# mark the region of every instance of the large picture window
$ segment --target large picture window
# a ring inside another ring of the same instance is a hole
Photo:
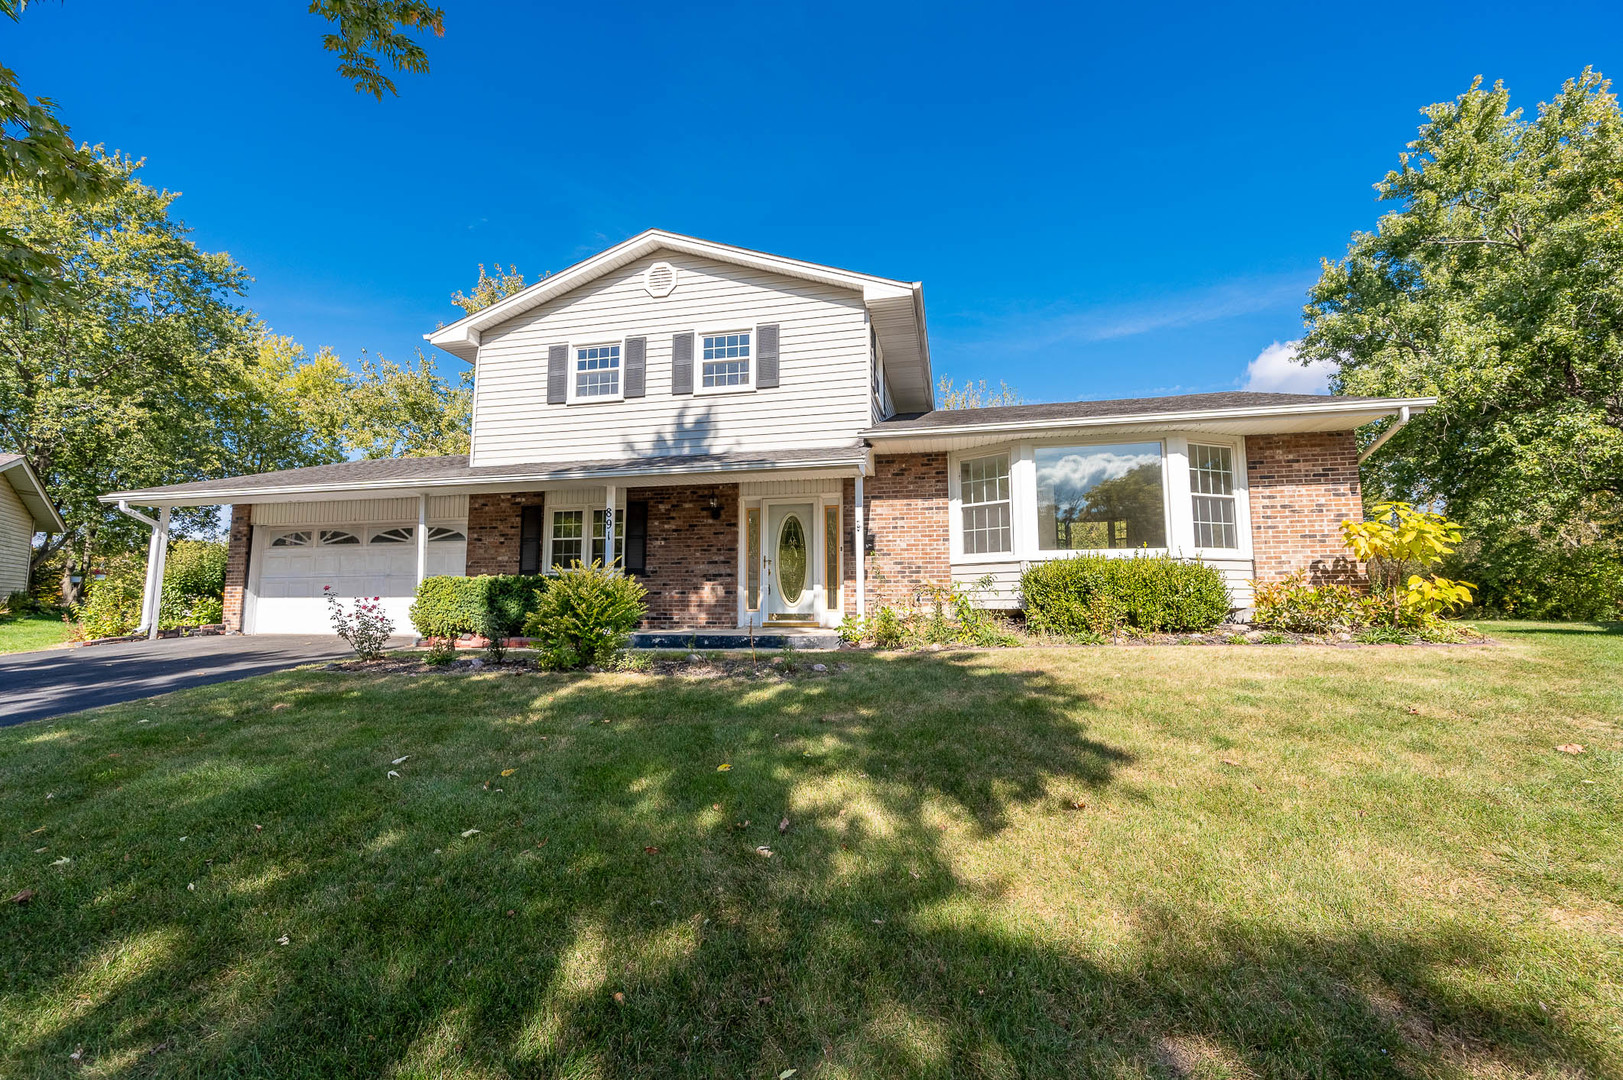
[[[1195,544],[1197,548],[1236,549],[1238,545],[1237,520],[1232,452],[1228,447],[1190,444],[1189,449],[1190,481]]]
[[[1039,550],[1099,550],[1166,546],[1166,524],[1163,485],[1163,449],[1160,442],[1084,446],[1040,447],[1035,454]]]
[[[1009,460],[1006,454],[962,460],[959,466],[962,544],[965,555],[1013,552],[1012,540],[1009,471]]]

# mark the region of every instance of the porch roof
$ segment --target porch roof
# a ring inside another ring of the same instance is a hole
[[[370,495],[452,494],[525,489],[547,484],[612,483],[649,486],[735,481],[741,473],[770,471],[774,476],[850,474],[867,462],[869,451],[859,443],[841,447],[697,454],[562,463],[557,462],[469,467],[467,456],[363,460],[109,493],[99,497],[103,503],[125,502],[143,506],[191,506],[364,497]]]

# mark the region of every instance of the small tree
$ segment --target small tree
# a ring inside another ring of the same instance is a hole
[[[1404,612],[1429,617],[1471,603],[1473,584],[1419,573],[1443,560],[1462,539],[1462,527],[1435,512],[1420,510],[1405,502],[1387,502],[1374,507],[1372,520],[1357,522],[1349,520],[1342,523],[1343,539],[1358,559],[1370,563],[1373,571],[1386,576],[1394,625],[1398,625]]]

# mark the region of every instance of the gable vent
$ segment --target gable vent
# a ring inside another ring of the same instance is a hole
[[[644,276],[644,287],[649,295],[657,298],[667,296],[676,288],[677,278],[677,269],[667,263],[657,262],[648,267]]]

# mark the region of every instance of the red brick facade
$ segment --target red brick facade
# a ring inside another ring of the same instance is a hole
[[[650,628],[734,628],[738,625],[739,489],[735,483],[684,488],[668,487],[628,489],[627,500],[647,501],[646,573],[641,579],[648,591],[645,625]]]
[[[223,598],[223,622],[228,633],[240,633],[243,628],[244,601],[249,569],[252,504],[233,504],[228,542],[228,551]]]
[[[476,494],[469,497],[468,513],[466,574],[470,576],[517,574],[520,570],[520,550],[523,507],[543,504],[542,492],[510,493]]]
[[[1352,432],[1247,435],[1245,444],[1256,580],[1270,583],[1298,570],[1307,570],[1311,583],[1363,583],[1362,571],[1343,544],[1339,527],[1343,521],[1363,519],[1356,441]]]
[[[949,515],[948,460],[945,452],[875,456],[874,475],[865,480],[866,515],[864,524],[873,541],[873,554],[868,557],[865,576],[866,603],[870,614],[880,605],[909,606],[921,585],[949,585],[951,578]],[[847,610],[855,611],[854,579],[847,582]],[[849,490],[854,501],[854,486]]]

